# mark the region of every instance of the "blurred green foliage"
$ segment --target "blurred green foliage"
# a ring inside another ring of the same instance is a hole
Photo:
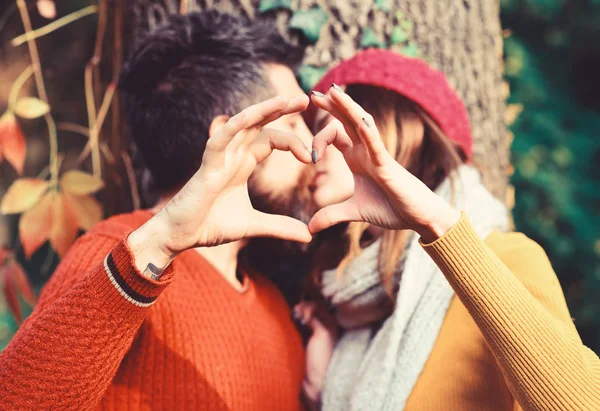
[[[516,228],[541,244],[548,254],[565,292],[572,316],[586,345],[600,353],[600,238],[600,129],[600,42],[600,1],[536,0],[502,0],[502,25],[512,33],[505,39],[505,74],[510,86],[509,104],[523,105],[523,110],[511,126],[514,137],[512,148],[512,160],[515,170],[512,181],[516,191],[514,214]]]

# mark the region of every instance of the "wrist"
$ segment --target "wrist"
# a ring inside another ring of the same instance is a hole
[[[454,227],[461,217],[461,212],[455,209],[446,203],[445,206],[439,208],[439,210],[416,230],[417,232],[425,243],[432,243],[447,233],[453,227]]]
[[[157,214],[149,220],[143,225],[131,233],[127,239],[127,243],[135,259],[135,264],[139,271],[148,277],[157,278],[152,276],[153,271],[166,269],[176,256],[177,254],[168,248],[165,239],[167,231],[163,227]],[[153,266],[154,270],[147,270]]]

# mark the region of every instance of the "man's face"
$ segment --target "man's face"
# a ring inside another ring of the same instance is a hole
[[[314,173],[314,167],[300,162],[289,152],[275,150],[265,161],[259,165],[249,180],[249,191],[254,206],[261,211],[288,215],[307,222],[314,212],[309,186],[313,179]],[[288,96],[292,97],[304,94],[297,82],[293,72],[286,66],[275,64],[267,66],[269,78],[273,85],[277,95]],[[282,117],[270,123],[266,127],[294,134],[302,139],[307,148],[311,148],[313,136],[300,113],[294,113]]]

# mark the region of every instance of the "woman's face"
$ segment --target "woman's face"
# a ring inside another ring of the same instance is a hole
[[[354,180],[351,172],[341,152],[332,145],[329,145],[324,156],[315,166],[315,175],[311,187],[313,195],[313,199],[318,209],[329,205],[341,202],[349,198],[353,194],[354,186]],[[321,110],[317,118],[315,130],[315,134],[322,129],[330,122],[334,119],[331,115]]]

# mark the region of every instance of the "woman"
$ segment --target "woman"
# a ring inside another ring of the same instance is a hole
[[[314,190],[315,201],[322,207],[308,225],[313,233],[347,221],[346,243],[330,238],[318,263],[318,285],[342,330],[338,340],[336,332],[327,332],[312,304],[301,304],[294,312],[315,331],[307,348],[308,364],[305,393],[325,410],[436,409],[465,410],[508,409],[600,410],[600,359],[582,343],[571,320],[561,288],[544,252],[537,244],[520,234],[508,232],[507,210],[485,190],[469,161],[471,150],[470,128],[465,108],[444,78],[421,61],[380,50],[368,50],[335,67],[317,86],[311,100],[322,112],[307,117],[321,131],[314,137],[312,158],[318,162]],[[345,256],[339,261],[330,261],[340,249]],[[340,264],[338,268],[326,269],[332,262]]]

